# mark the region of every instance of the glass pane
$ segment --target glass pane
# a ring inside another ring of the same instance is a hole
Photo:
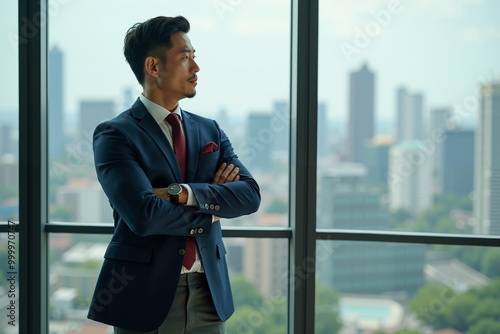
[[[500,212],[494,208],[500,197],[500,158],[500,75],[494,71],[500,52],[500,24],[495,15],[500,9],[500,4],[492,1],[450,3],[442,1],[414,1],[407,3],[396,1],[333,1],[321,0],[319,4],[319,119],[327,120],[318,124],[318,141],[327,148],[318,146],[318,227],[498,235],[500,231]]]
[[[450,246],[371,242],[318,241],[317,244],[316,333],[370,333],[387,334],[391,333],[422,334],[448,328],[463,333],[495,333],[499,330],[497,318],[499,313],[498,302],[500,295],[500,249],[491,247]]]
[[[259,214],[225,221],[225,225],[288,225],[288,127],[290,35],[290,1],[266,2],[215,1],[201,2],[192,0],[179,2],[151,1],[147,7],[137,0],[121,1],[119,15],[114,15],[110,25],[109,12],[116,12],[116,3],[107,1],[63,2],[50,0],[48,5],[58,9],[58,14],[50,17],[49,42],[49,128],[51,221],[112,223],[111,210],[96,178],[93,162],[92,136],[94,129],[99,122],[112,118],[130,107],[142,91],[122,53],[124,36],[128,28],[134,24],[159,15],[175,16],[181,13],[191,22],[190,38],[195,48],[200,70],[196,98],[180,100],[181,107],[197,114],[215,119],[231,140],[236,153],[260,184],[263,199]]]
[[[18,69],[18,42],[24,37],[18,34],[18,23],[17,21],[18,5],[17,1],[8,1],[1,4],[0,19],[0,35],[4,37],[0,39],[0,46],[2,60],[0,63],[0,90],[2,94],[0,101],[0,223],[7,224],[7,219],[18,221],[19,217],[19,188],[18,184],[19,174],[19,158],[18,149],[19,133],[18,120],[19,116]]]
[[[287,240],[230,238],[224,240],[227,251],[226,258],[228,265],[236,311],[226,324],[228,333],[286,333],[287,319],[287,302],[288,244]],[[94,235],[50,234],[50,333],[57,334],[86,333],[105,333],[111,327],[95,322],[88,322],[86,318],[90,301],[102,263],[104,253],[109,242],[110,236]]]

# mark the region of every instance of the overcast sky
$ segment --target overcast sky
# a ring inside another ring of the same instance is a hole
[[[243,115],[253,111],[270,111],[274,100],[288,99],[289,81],[290,27],[290,3],[286,0],[185,0],[181,1],[95,0],[52,0],[50,4],[49,46],[59,46],[64,55],[64,104],[67,113],[76,113],[81,99],[114,99],[118,104],[123,103],[123,91],[128,88],[139,94],[140,89],[122,54],[123,38],[127,29],[133,24],[158,15],[185,15],[192,24],[190,37],[196,50],[200,71],[196,98],[181,103],[184,108],[205,115],[213,115],[223,108],[230,114]],[[358,70],[364,61],[376,75],[376,113],[378,118],[394,118],[395,89],[402,84],[411,92],[423,92],[425,108],[460,104],[469,96],[477,93],[478,84],[482,80],[500,79],[500,26],[498,19],[500,0],[422,0],[418,1],[358,0],[321,0],[320,4],[319,99],[327,103],[329,116],[333,118],[345,118],[348,110],[348,72]],[[0,15],[0,72],[1,110],[15,109],[17,105],[17,53],[13,42],[17,32],[17,3],[13,1],[2,1]]]

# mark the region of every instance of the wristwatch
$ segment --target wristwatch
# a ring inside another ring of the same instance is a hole
[[[168,193],[170,198],[170,202],[174,204],[179,204],[179,195],[180,195],[182,191],[182,187],[181,185],[176,183],[171,183],[167,188],[167,193]]]

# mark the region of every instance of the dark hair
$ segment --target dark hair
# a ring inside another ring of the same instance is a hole
[[[180,32],[188,33],[190,29],[190,24],[183,16],[171,17],[159,16],[140,23],[134,24],[127,32],[124,41],[124,54],[126,59],[140,84],[143,85],[144,79],[144,65],[145,59],[149,56],[153,56],[158,57],[164,64],[165,60],[165,52],[172,47],[171,42],[171,37],[173,33]]]

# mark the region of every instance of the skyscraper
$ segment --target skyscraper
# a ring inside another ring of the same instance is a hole
[[[474,159],[474,131],[466,130],[446,131],[446,139],[443,143],[443,147],[442,152],[443,156],[442,179],[442,193],[451,193],[460,196],[467,196],[473,191]]]
[[[443,162],[444,155],[443,151],[444,143],[434,140],[433,142],[435,149],[434,153],[432,155],[432,171],[433,177],[434,189],[436,193],[440,193],[443,188],[443,182],[444,172],[448,170],[444,169]],[[444,133],[446,130],[446,124],[448,120],[451,116],[451,110],[448,108],[432,108],[430,115],[430,126],[428,138],[432,140],[435,138],[441,138],[440,133]]]
[[[48,68],[48,129],[49,151],[49,157],[52,159],[57,159],[63,156],[65,152],[64,116],[63,109],[63,55],[58,47],[54,47],[49,51]]]
[[[373,242],[319,241],[317,252],[317,279],[325,285],[334,286],[336,290],[343,293],[376,294],[391,292],[405,292],[411,295],[425,282],[423,273],[425,246],[421,245],[409,245]],[[344,163],[329,170],[321,179],[320,209],[318,223],[320,228],[329,228],[373,230],[383,230],[389,228],[388,211],[381,192],[369,188],[366,183],[366,168],[360,163]]]
[[[95,129],[98,124],[104,121],[112,119],[114,116],[114,103],[112,100],[106,101],[107,100],[101,101],[88,100],[86,101],[80,101],[80,117],[79,119],[80,123],[79,132],[77,137],[81,141],[87,141],[92,140],[92,136]]]
[[[328,137],[327,126],[326,107],[326,103],[318,103],[318,113],[317,117],[318,117],[317,131],[318,135],[317,140],[317,154],[318,158],[324,157],[328,155],[328,142],[329,138]]]
[[[482,85],[480,89],[480,100],[479,120],[476,133],[475,148],[474,171],[474,202],[475,232],[481,234],[500,235],[500,130],[500,90],[500,82],[494,82],[494,83]]]
[[[431,206],[433,200],[432,187],[432,181],[431,160],[426,147],[422,141],[406,141],[398,145],[391,147],[389,154],[389,172],[388,176],[389,186],[389,203],[392,210],[403,208],[411,212],[416,213],[426,209]]]
[[[411,94],[404,88],[400,88],[397,90],[396,113],[396,143],[400,143],[404,141],[419,140],[424,139],[423,130],[423,95],[418,93]]]
[[[349,160],[355,162],[363,162],[363,146],[366,140],[371,140],[374,134],[374,91],[375,87],[374,78],[374,73],[369,70],[365,63],[360,70],[350,74],[349,119],[348,144],[348,148]]]
[[[249,116],[248,126],[247,147],[243,152],[247,152],[247,156],[245,162],[250,168],[254,168],[263,171],[269,171],[272,166],[271,153],[274,148],[276,137],[276,131],[273,131],[271,124],[271,114],[267,113],[251,113]]]

